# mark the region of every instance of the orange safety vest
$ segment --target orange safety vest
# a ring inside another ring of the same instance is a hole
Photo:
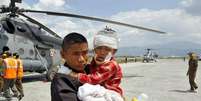
[[[18,64],[17,71],[17,76],[18,78],[22,78],[23,76],[23,64],[21,60],[20,59],[16,59]]]
[[[9,79],[15,79],[17,76],[17,63],[16,59],[11,58],[8,58],[4,59],[5,66],[3,76],[4,74],[4,78]]]

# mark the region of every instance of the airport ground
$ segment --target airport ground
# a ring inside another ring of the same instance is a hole
[[[189,92],[188,90],[190,89],[189,85],[188,78],[186,75],[186,73],[188,65],[188,60],[184,61],[183,59],[162,59],[157,62],[151,63],[145,63],[139,62],[129,63],[125,63],[121,64],[123,71],[124,77],[121,85],[124,89],[124,93],[127,99],[127,101],[132,101],[130,100],[134,97],[138,97],[138,96],[143,93],[148,96],[148,100],[146,101],[201,101],[201,67],[201,62],[199,62],[199,65],[197,75],[197,82],[199,87],[197,93]],[[50,82],[44,82],[42,77],[38,79],[34,78],[27,78],[23,84],[25,93],[25,97],[21,100],[24,101],[51,101],[50,96]],[[4,98],[0,98],[0,101],[6,101],[2,99]],[[13,99],[12,101],[17,101],[17,99]]]
[[[162,59],[155,63],[141,63],[139,62],[135,63],[123,64],[121,65],[123,69],[124,76],[122,84],[122,86],[124,89],[125,95],[130,99],[135,96],[136,97],[143,93],[147,95],[148,97],[148,101],[201,101],[201,87],[198,88],[198,93],[193,93],[188,91],[190,88],[188,80],[188,78],[186,75],[188,65],[188,61],[183,61],[183,59]],[[198,67],[197,76],[197,81],[199,87],[201,83],[201,68],[199,68],[201,66],[201,62],[199,62],[200,66]]]

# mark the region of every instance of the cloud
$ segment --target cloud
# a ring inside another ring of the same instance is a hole
[[[143,9],[135,11],[121,12],[117,14],[110,17],[109,19],[116,20],[114,21],[119,21],[135,25],[151,28],[161,30],[169,33],[166,35],[160,35],[152,32],[136,29],[119,26],[111,24],[103,23],[95,23],[92,21],[78,19],[74,19],[62,17],[46,16],[39,14],[41,15],[34,15],[33,17],[39,20],[39,22],[44,23],[44,24],[49,26],[52,30],[56,31],[59,35],[63,37],[67,34],[71,32],[77,32],[82,33],[86,36],[89,41],[90,45],[91,48],[92,46],[93,35],[99,30],[102,29],[107,25],[110,26],[119,33],[119,37],[121,38],[120,47],[133,46],[147,46],[155,44],[160,44],[167,43],[175,41],[188,41],[192,42],[201,43],[200,40],[201,36],[200,31],[201,33],[201,28],[198,26],[201,26],[201,19],[199,16],[195,16],[190,14],[183,9],[179,8],[175,9],[167,9],[157,10]],[[64,10],[65,10],[64,5],[61,7],[57,7],[57,9]],[[34,5],[43,5],[41,1]],[[38,9],[42,9],[43,8],[38,8]],[[41,6],[36,6],[39,7]]]
[[[184,0],[180,2],[181,5],[185,7],[190,7],[192,5],[192,1],[194,0]]]
[[[59,7],[64,5],[65,4],[65,0],[39,0],[39,3],[43,5],[50,6],[54,6]]]
[[[200,16],[201,14],[201,0],[182,0],[180,3],[187,12],[194,15]]]
[[[10,0],[1,0],[1,5],[9,5]]]
[[[88,40],[90,49],[92,49],[93,46],[92,45],[94,35],[97,31],[98,30],[102,28],[102,27],[99,26],[101,25],[92,24],[94,23],[84,20],[76,19],[76,21],[74,20],[70,20],[66,19],[64,20],[57,20],[54,25],[54,26],[51,27],[51,29],[52,29],[56,32],[62,37],[63,37],[72,32],[77,32],[83,34],[87,39]]]
[[[144,46],[154,44],[158,44],[171,42],[178,41],[188,41],[192,42],[201,43],[200,41],[201,35],[201,17],[192,15],[187,13],[185,10],[179,9],[168,9],[158,10],[140,9],[142,10],[126,12],[122,12],[116,15],[112,16],[112,19],[119,21],[125,22],[131,24],[143,26],[150,28],[158,29],[164,31],[168,33],[167,35],[158,35],[158,34],[140,30],[131,32],[132,29],[125,28],[117,26],[116,25],[116,29],[119,29],[121,40],[121,44],[119,45],[123,47],[126,46],[133,46],[131,45],[138,46]]]
[[[71,7],[66,4],[66,0],[39,0],[38,3],[33,5],[34,10],[35,9],[42,10],[57,11],[61,11],[59,12],[64,11],[65,11],[67,7],[69,10],[70,8]]]
[[[28,15],[36,19],[40,22],[49,27],[63,37],[67,34],[71,32],[77,32],[81,33],[86,36],[89,41],[91,48],[92,46],[93,35],[98,31],[104,28],[106,25],[111,27],[119,33],[118,36],[121,38],[120,47],[135,46],[147,46],[155,44],[162,44],[177,41],[186,41],[200,43],[201,35],[201,17],[196,15],[197,16],[190,14],[187,8],[194,6],[195,1],[198,3],[199,1],[193,0],[191,3],[191,1],[183,0],[183,4],[181,1],[181,4],[185,9],[182,8],[168,9],[157,10],[143,9],[124,12],[121,12],[112,16],[107,19],[110,19],[144,27],[156,29],[167,32],[167,35],[160,35],[152,32],[131,28],[111,24],[103,23],[97,23],[92,21],[79,19],[75,19],[64,17],[53,16],[49,16],[41,14],[32,14],[28,13]],[[54,0],[56,1],[48,0],[39,0],[36,4],[28,5],[27,3],[19,4],[22,6],[33,9],[44,10],[55,11],[66,12],[72,10],[70,6],[66,4],[66,0]],[[2,3],[8,3],[7,0],[3,0]]]

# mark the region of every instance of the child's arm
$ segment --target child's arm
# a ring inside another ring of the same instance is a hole
[[[108,79],[116,73],[117,69],[117,63],[115,62],[109,62],[111,63],[107,63],[109,64],[107,65],[103,67],[102,67],[104,72],[97,71],[93,73],[89,74],[88,75],[83,73],[80,73],[76,76],[78,76],[78,80],[82,83],[98,84],[99,84],[103,82]]]

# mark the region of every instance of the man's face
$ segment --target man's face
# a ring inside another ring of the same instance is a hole
[[[112,54],[114,50],[114,49],[111,48],[106,46],[100,46],[94,49],[95,55],[95,61],[97,64],[101,64],[105,62],[106,57],[110,52],[112,56]]]
[[[88,44],[86,43],[77,43],[72,45],[67,49],[66,50],[62,49],[61,51],[61,55],[62,57],[70,67],[78,71],[83,71],[84,67],[84,64],[86,64],[88,56]]]

